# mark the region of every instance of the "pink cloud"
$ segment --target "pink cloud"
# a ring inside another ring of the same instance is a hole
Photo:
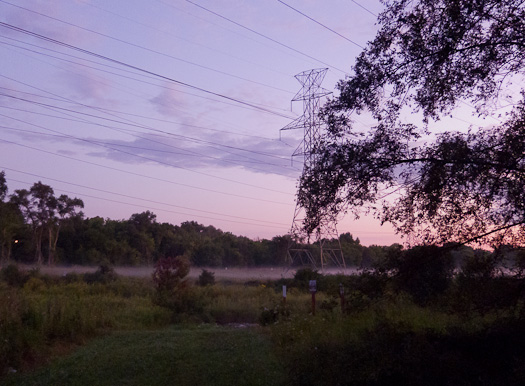
[[[186,106],[186,102],[184,98],[181,93],[174,89],[166,87],[155,97],[149,100],[155,107],[158,112],[165,116],[173,117],[177,117],[181,115],[181,109]]]

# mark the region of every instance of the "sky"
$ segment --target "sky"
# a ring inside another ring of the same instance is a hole
[[[0,169],[5,171],[10,194],[16,189],[27,189],[37,181],[53,186],[56,195],[65,194],[83,199],[85,216],[122,219],[147,210],[155,212],[158,221],[177,225],[186,221],[194,221],[255,240],[288,234],[293,220],[298,177],[302,174],[303,159],[292,156],[304,136],[301,130],[280,130],[303,114],[303,104],[291,101],[302,86],[294,75],[313,69],[328,68],[321,87],[334,93],[337,82],[351,73],[354,60],[377,30],[376,17],[383,7],[379,1],[306,0],[266,1],[214,0],[0,0]],[[349,232],[365,245],[389,245],[401,239],[389,228],[368,217],[357,220],[343,216],[338,223],[338,233]]]

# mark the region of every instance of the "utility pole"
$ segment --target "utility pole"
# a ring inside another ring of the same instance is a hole
[[[304,130],[304,138],[292,155],[292,157],[302,156],[304,158],[303,173],[310,171],[315,164],[319,156],[316,151],[320,144],[321,139],[322,123],[319,114],[321,99],[332,92],[321,88],[321,84],[326,74],[327,68],[304,71],[294,76],[302,85],[301,90],[293,97],[292,102],[303,101],[303,115],[281,129],[281,131],[299,129]],[[339,267],[345,268],[345,263],[336,226],[337,220],[335,215],[326,215],[320,222],[315,234],[315,241],[319,246],[321,268],[324,272],[325,263],[330,262]],[[295,209],[293,221],[290,232],[290,242],[287,255],[290,265],[296,264],[307,265],[317,268],[318,264],[309,247],[311,235],[304,231],[303,224],[305,217],[305,210],[297,201]],[[329,247],[325,245],[335,239],[338,247]]]

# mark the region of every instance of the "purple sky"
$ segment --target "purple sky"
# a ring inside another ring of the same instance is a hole
[[[302,136],[301,131],[285,131],[280,141],[280,129],[302,114],[302,104],[289,102],[301,86],[293,75],[314,68],[329,67],[323,86],[330,91],[349,72],[356,56],[376,32],[375,16],[383,7],[377,0],[359,2],[365,9],[352,1],[284,1],[337,33],[330,31],[278,1],[171,0],[0,0],[0,76],[0,170],[5,170],[10,191],[28,187],[38,180],[51,185],[57,194],[64,193],[84,199],[86,215],[125,220],[134,213],[150,210],[157,214],[158,221],[176,224],[191,220],[255,239],[287,234],[294,214],[296,185],[302,166],[302,159],[290,159]],[[339,233],[350,232],[365,244],[387,245],[400,240],[388,227],[380,227],[374,220],[345,218],[339,222]]]

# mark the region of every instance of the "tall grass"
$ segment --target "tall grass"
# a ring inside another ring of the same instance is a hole
[[[119,279],[120,283],[89,285],[83,282],[65,283],[48,280],[51,284],[39,278],[32,278],[21,288],[12,287],[0,282],[0,373],[23,367],[42,360],[48,356],[55,342],[74,344],[80,344],[92,337],[112,331],[152,328],[169,325],[170,312],[153,304],[150,295],[144,293],[142,286],[135,283],[125,283],[128,279]],[[131,293],[136,286],[136,295]]]

